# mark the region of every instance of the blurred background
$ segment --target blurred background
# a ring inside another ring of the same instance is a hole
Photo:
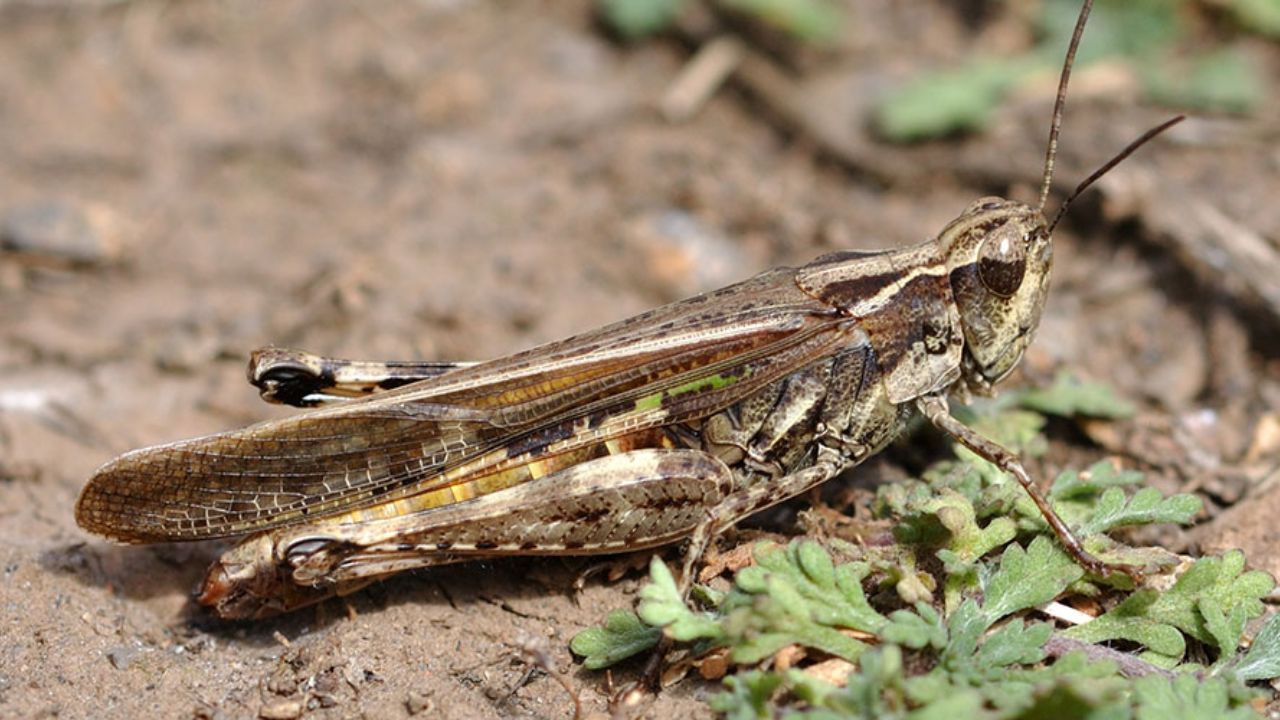
[[[220,627],[189,607],[186,594],[218,547],[113,548],[78,531],[71,516],[76,493],[95,467],[121,451],[282,416],[243,381],[247,352],[268,343],[364,359],[486,360],[833,250],[892,248],[929,238],[980,195],[1035,199],[1060,61],[1079,6],[1075,0],[858,0],[653,0],[337,2],[0,0],[0,568],[0,716],[315,716],[568,717],[565,693],[543,674],[523,685],[526,666],[511,647],[512,627],[543,639],[568,669],[567,638],[628,600],[635,583],[593,584],[575,600],[567,592],[575,571],[555,562],[508,561],[449,568],[389,582],[340,604],[249,627]],[[1071,187],[1133,138],[1179,111],[1192,118],[1118,168],[1080,202],[1058,232],[1054,287],[1037,340],[1014,384],[1046,382],[1061,370],[1107,383],[1139,408],[1127,424],[1065,429],[1057,458],[1082,445],[1131,458],[1167,489],[1199,491],[1210,505],[1203,527],[1168,540],[1181,548],[1242,546],[1263,570],[1280,564],[1267,550],[1280,443],[1280,46],[1280,4],[1274,0],[1099,0],[1080,55],[1065,118],[1052,210]],[[659,713],[707,713],[693,682],[662,696]],[[573,670],[592,707],[604,707],[600,676]]]

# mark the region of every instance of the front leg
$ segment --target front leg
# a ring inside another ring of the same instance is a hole
[[[928,395],[917,399],[917,406],[922,413],[933,425],[971,451],[1013,476],[1030,496],[1044,518],[1069,554],[1085,569],[1090,573],[1107,579],[1118,573],[1127,575],[1137,582],[1141,581],[1142,573],[1139,568],[1129,565],[1108,563],[1087,552],[1073,532],[1057,514],[1037,488],[1017,456],[1012,452],[979,434],[950,415],[946,397],[941,395]]]

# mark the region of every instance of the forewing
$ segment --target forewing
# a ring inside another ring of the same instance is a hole
[[[394,407],[372,404],[338,413],[308,413],[219,434],[137,450],[121,456],[101,467],[81,494],[76,510],[77,522],[86,529],[128,543],[224,537],[287,524],[366,503],[447,463],[487,438],[506,432],[480,420],[441,419],[444,409],[434,405],[416,409],[402,404]]]
[[[597,413],[602,437],[705,412],[729,403],[805,358],[822,354],[831,339],[831,312],[796,288],[785,268],[573,338],[374,396],[232,431],[127,453],[98,469],[77,504],[77,520],[85,529],[130,543],[223,537],[292,524],[441,486],[441,473],[521,438],[537,437],[539,428],[562,426],[566,419]],[[748,380],[729,388],[710,383],[705,391],[663,403],[663,395],[693,387],[704,378],[731,376]]]

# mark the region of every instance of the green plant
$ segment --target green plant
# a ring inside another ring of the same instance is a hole
[[[801,42],[824,43],[833,40],[841,28],[843,18],[839,6],[830,0],[714,0],[713,5],[782,31]],[[597,0],[598,14],[610,28],[624,38],[633,40],[647,37],[664,31],[676,22],[688,3],[684,0]]]
[[[881,487],[872,509],[895,524],[894,542],[870,547],[834,540],[799,539],[784,545],[763,542],[753,548],[755,564],[738,571],[728,592],[702,591],[697,609],[684,602],[666,565],[655,558],[636,613],[615,610],[603,626],[582,632],[571,644],[591,668],[602,667],[654,646],[661,631],[696,654],[721,647],[738,671],[724,678],[725,691],[710,700],[713,708],[731,718],[1160,718],[1254,717],[1247,704],[1257,693],[1248,683],[1280,676],[1280,621],[1270,618],[1245,652],[1239,652],[1247,622],[1263,614],[1262,600],[1276,584],[1266,573],[1245,570],[1240,552],[1186,563],[1161,549],[1128,546],[1107,534],[1120,528],[1153,523],[1188,523],[1200,510],[1200,500],[1190,495],[1163,496],[1151,487],[1132,491],[1142,477],[1102,461],[1082,472],[1062,472],[1049,490],[1049,499],[1094,552],[1168,576],[1167,590],[1135,589],[1127,579],[1107,581],[1089,576],[1058,546],[1019,487],[980,459],[959,455],[934,465],[922,477]],[[1122,417],[1132,410],[1104,387],[1063,376],[1046,389],[1016,392],[977,408],[968,420],[1027,454],[1043,453],[1045,415]],[[1057,598],[1090,597],[1112,608],[1090,622],[1063,630],[1046,621],[1038,609]],[[757,669],[784,650],[799,648],[808,658],[839,658],[850,669],[843,687],[807,673],[805,663],[783,670]],[[1088,654],[1093,642],[1126,642],[1126,674],[1121,674],[1117,651]]]
[[[1130,69],[1137,76],[1146,95],[1157,102],[1194,110],[1251,113],[1266,94],[1260,72],[1236,47],[1226,46],[1179,55],[1191,31],[1190,13],[1194,0],[1098,0],[1078,53],[1078,67],[1100,60],[1114,61]],[[985,128],[1006,94],[1033,73],[1048,73],[1058,68],[1080,5],[1079,0],[1045,0],[1034,24],[1040,39],[1028,52],[1006,57],[977,57],[945,70],[924,73],[885,96],[876,108],[873,125],[884,138],[896,142],[908,142]],[[1221,0],[1245,30],[1271,36],[1280,35],[1280,4],[1272,0]]]

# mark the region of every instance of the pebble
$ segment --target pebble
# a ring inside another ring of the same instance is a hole
[[[292,720],[301,716],[303,711],[303,704],[297,700],[279,699],[263,705],[259,712],[259,717],[263,720]]]
[[[0,221],[0,250],[21,253],[77,266],[107,265],[119,261],[125,253],[127,240],[124,224],[118,214],[109,207],[100,203],[81,203],[65,200],[52,199],[39,201],[11,209]]]
[[[108,659],[115,668],[119,670],[126,670],[140,657],[141,651],[139,648],[130,646],[119,646],[110,650],[106,654]]]
[[[745,278],[749,273],[749,261],[740,246],[715,227],[680,209],[668,208],[636,218],[628,226],[627,244],[638,254],[651,279],[674,297],[682,297],[720,287]]]
[[[406,708],[410,715],[417,715],[421,713],[428,712],[434,708],[434,703],[429,694],[416,691],[411,691],[406,700]]]

